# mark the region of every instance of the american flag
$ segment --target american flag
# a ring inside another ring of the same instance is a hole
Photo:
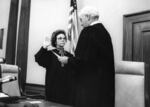
[[[70,44],[69,52],[70,51],[74,56],[74,53],[76,46],[79,34],[78,25],[78,19],[77,8],[77,4],[76,0],[71,0],[70,3],[69,19],[68,26],[68,37]]]

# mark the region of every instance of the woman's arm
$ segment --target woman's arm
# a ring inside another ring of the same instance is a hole
[[[46,67],[48,63],[48,60],[47,60],[50,56],[49,52],[47,51],[48,50],[42,47],[41,48],[35,55],[35,61],[41,66]]]

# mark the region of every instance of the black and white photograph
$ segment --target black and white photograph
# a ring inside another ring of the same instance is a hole
[[[150,0],[0,0],[0,107],[150,107]]]

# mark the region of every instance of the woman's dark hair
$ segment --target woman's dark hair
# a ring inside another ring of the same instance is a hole
[[[56,47],[56,40],[58,35],[60,34],[64,34],[66,39],[67,39],[66,34],[64,30],[57,30],[52,33],[51,41],[51,45],[54,47]]]

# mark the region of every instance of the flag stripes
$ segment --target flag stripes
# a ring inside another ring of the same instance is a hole
[[[79,33],[78,28],[78,18],[77,9],[77,5],[76,0],[71,0],[70,5],[69,15],[68,28],[68,37],[70,44],[70,48],[69,50],[73,55],[76,47],[76,46],[78,38]]]

